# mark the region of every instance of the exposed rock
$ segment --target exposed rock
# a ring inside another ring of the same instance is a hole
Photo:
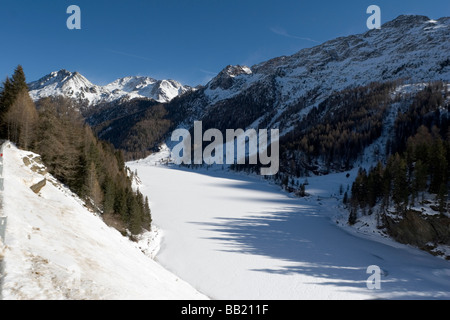
[[[446,217],[438,215],[434,216],[425,216],[416,211],[408,211],[404,214],[403,218],[397,221],[390,217],[386,216],[386,225],[388,233],[396,240],[405,244],[410,244],[422,248],[426,248],[430,243],[450,245],[450,219]]]
[[[25,157],[21,160],[23,160],[23,162],[26,166],[30,166],[31,162],[29,158],[27,157]]]
[[[214,79],[210,81],[209,86],[211,90],[216,90],[214,89],[220,88],[226,90],[230,89],[235,83],[234,78],[242,74],[250,75],[253,72],[246,66],[235,66],[229,65],[219,73]]]
[[[46,179],[43,179],[43,180],[37,183],[30,187],[30,188],[34,193],[38,194],[42,188],[46,185]]]

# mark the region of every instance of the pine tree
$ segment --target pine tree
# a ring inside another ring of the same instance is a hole
[[[399,154],[395,154],[392,165],[393,175],[392,198],[396,207],[397,213],[402,214],[406,211],[406,209],[408,202],[408,192],[407,169],[406,159],[401,158]]]
[[[427,187],[428,169],[426,165],[421,161],[423,160],[419,160],[415,163],[414,172],[414,177],[412,185],[412,194],[416,199],[419,195],[419,192],[423,192],[425,191]]]
[[[125,188],[117,188],[116,190],[114,206],[114,212],[120,216],[125,223],[127,219],[127,193]]]
[[[29,90],[26,80],[26,78],[23,69],[21,65],[18,65],[16,68],[12,77],[12,80],[13,88],[15,96],[17,96],[20,92]]]
[[[348,220],[349,225],[354,225],[357,221],[357,210],[353,205],[350,210],[350,212]]]
[[[136,194],[129,192],[127,195],[127,212],[126,221],[129,229],[132,234],[135,235],[141,232],[142,228],[143,214],[143,206],[140,206],[139,195],[141,193],[137,192]]]
[[[436,139],[431,148],[430,152],[429,161],[429,165],[431,176],[430,188],[430,192],[437,194],[439,191],[442,184],[447,182],[447,170],[448,162],[447,164],[446,154],[443,142],[441,139]]]
[[[104,193],[103,212],[106,214],[112,214],[114,211],[115,191],[115,188],[113,180],[109,177],[108,176],[105,180],[104,187]]]
[[[6,79],[4,83],[3,82],[3,87],[0,93],[0,138],[3,139],[7,139],[7,126],[5,121],[5,117],[8,112],[11,105],[13,104],[14,100],[13,85],[8,76]]]
[[[149,200],[147,196],[145,197],[144,210],[144,227],[150,230],[152,221],[150,205],[149,207]]]

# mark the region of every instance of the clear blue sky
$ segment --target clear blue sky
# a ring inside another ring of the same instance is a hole
[[[95,84],[106,84],[120,77],[131,75],[143,75],[161,79],[175,79],[189,85],[203,84],[228,64],[245,64],[249,66],[279,56],[288,55],[337,37],[367,31],[366,22],[369,15],[365,13],[368,6],[374,4],[380,6],[382,11],[382,24],[402,14],[421,14],[435,19],[450,15],[450,0],[411,0],[407,1],[377,0],[310,1],[262,0],[131,0],[124,1],[106,0],[32,0],[0,0],[0,80],[10,75],[18,64],[23,65],[28,81],[36,80],[52,71],[63,69],[80,72]],[[67,15],[66,10],[71,3],[81,7],[81,30],[68,30],[66,26]]]

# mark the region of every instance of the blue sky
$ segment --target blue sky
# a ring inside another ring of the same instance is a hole
[[[366,21],[369,16],[366,12],[367,6],[375,4],[381,7],[382,24],[402,14],[421,14],[435,19],[450,15],[450,0],[416,0],[402,1],[368,0],[321,1],[251,0],[129,0],[125,1],[105,0],[86,1],[82,0],[33,0],[0,0],[0,80],[10,75],[18,64],[22,65],[29,81],[35,80],[53,71],[64,69],[80,72],[96,84],[106,84],[120,77],[132,75],[143,75],[161,79],[174,79],[189,85],[204,84],[227,65],[245,64],[249,66],[279,56],[292,54],[300,50],[338,37],[367,31]],[[66,8],[73,3],[81,8],[81,30],[68,30],[66,26],[68,16]]]

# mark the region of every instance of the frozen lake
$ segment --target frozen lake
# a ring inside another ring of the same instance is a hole
[[[205,294],[214,299],[377,299],[381,298],[410,299],[450,299],[450,263],[414,248],[395,243],[387,239],[375,241],[368,236],[356,234],[337,225],[333,218],[337,211],[337,200],[329,197],[346,176],[340,175],[311,179],[308,188],[316,195],[323,195],[319,202],[316,196],[301,199],[292,197],[278,187],[260,179],[219,171],[190,171],[175,167],[153,166],[147,160],[127,164],[133,171],[137,169],[143,184],[139,190],[149,196],[153,221],[163,232],[161,248],[155,260]],[[368,277],[367,268],[372,265],[379,266],[382,270],[380,290],[368,290],[366,283]]]

